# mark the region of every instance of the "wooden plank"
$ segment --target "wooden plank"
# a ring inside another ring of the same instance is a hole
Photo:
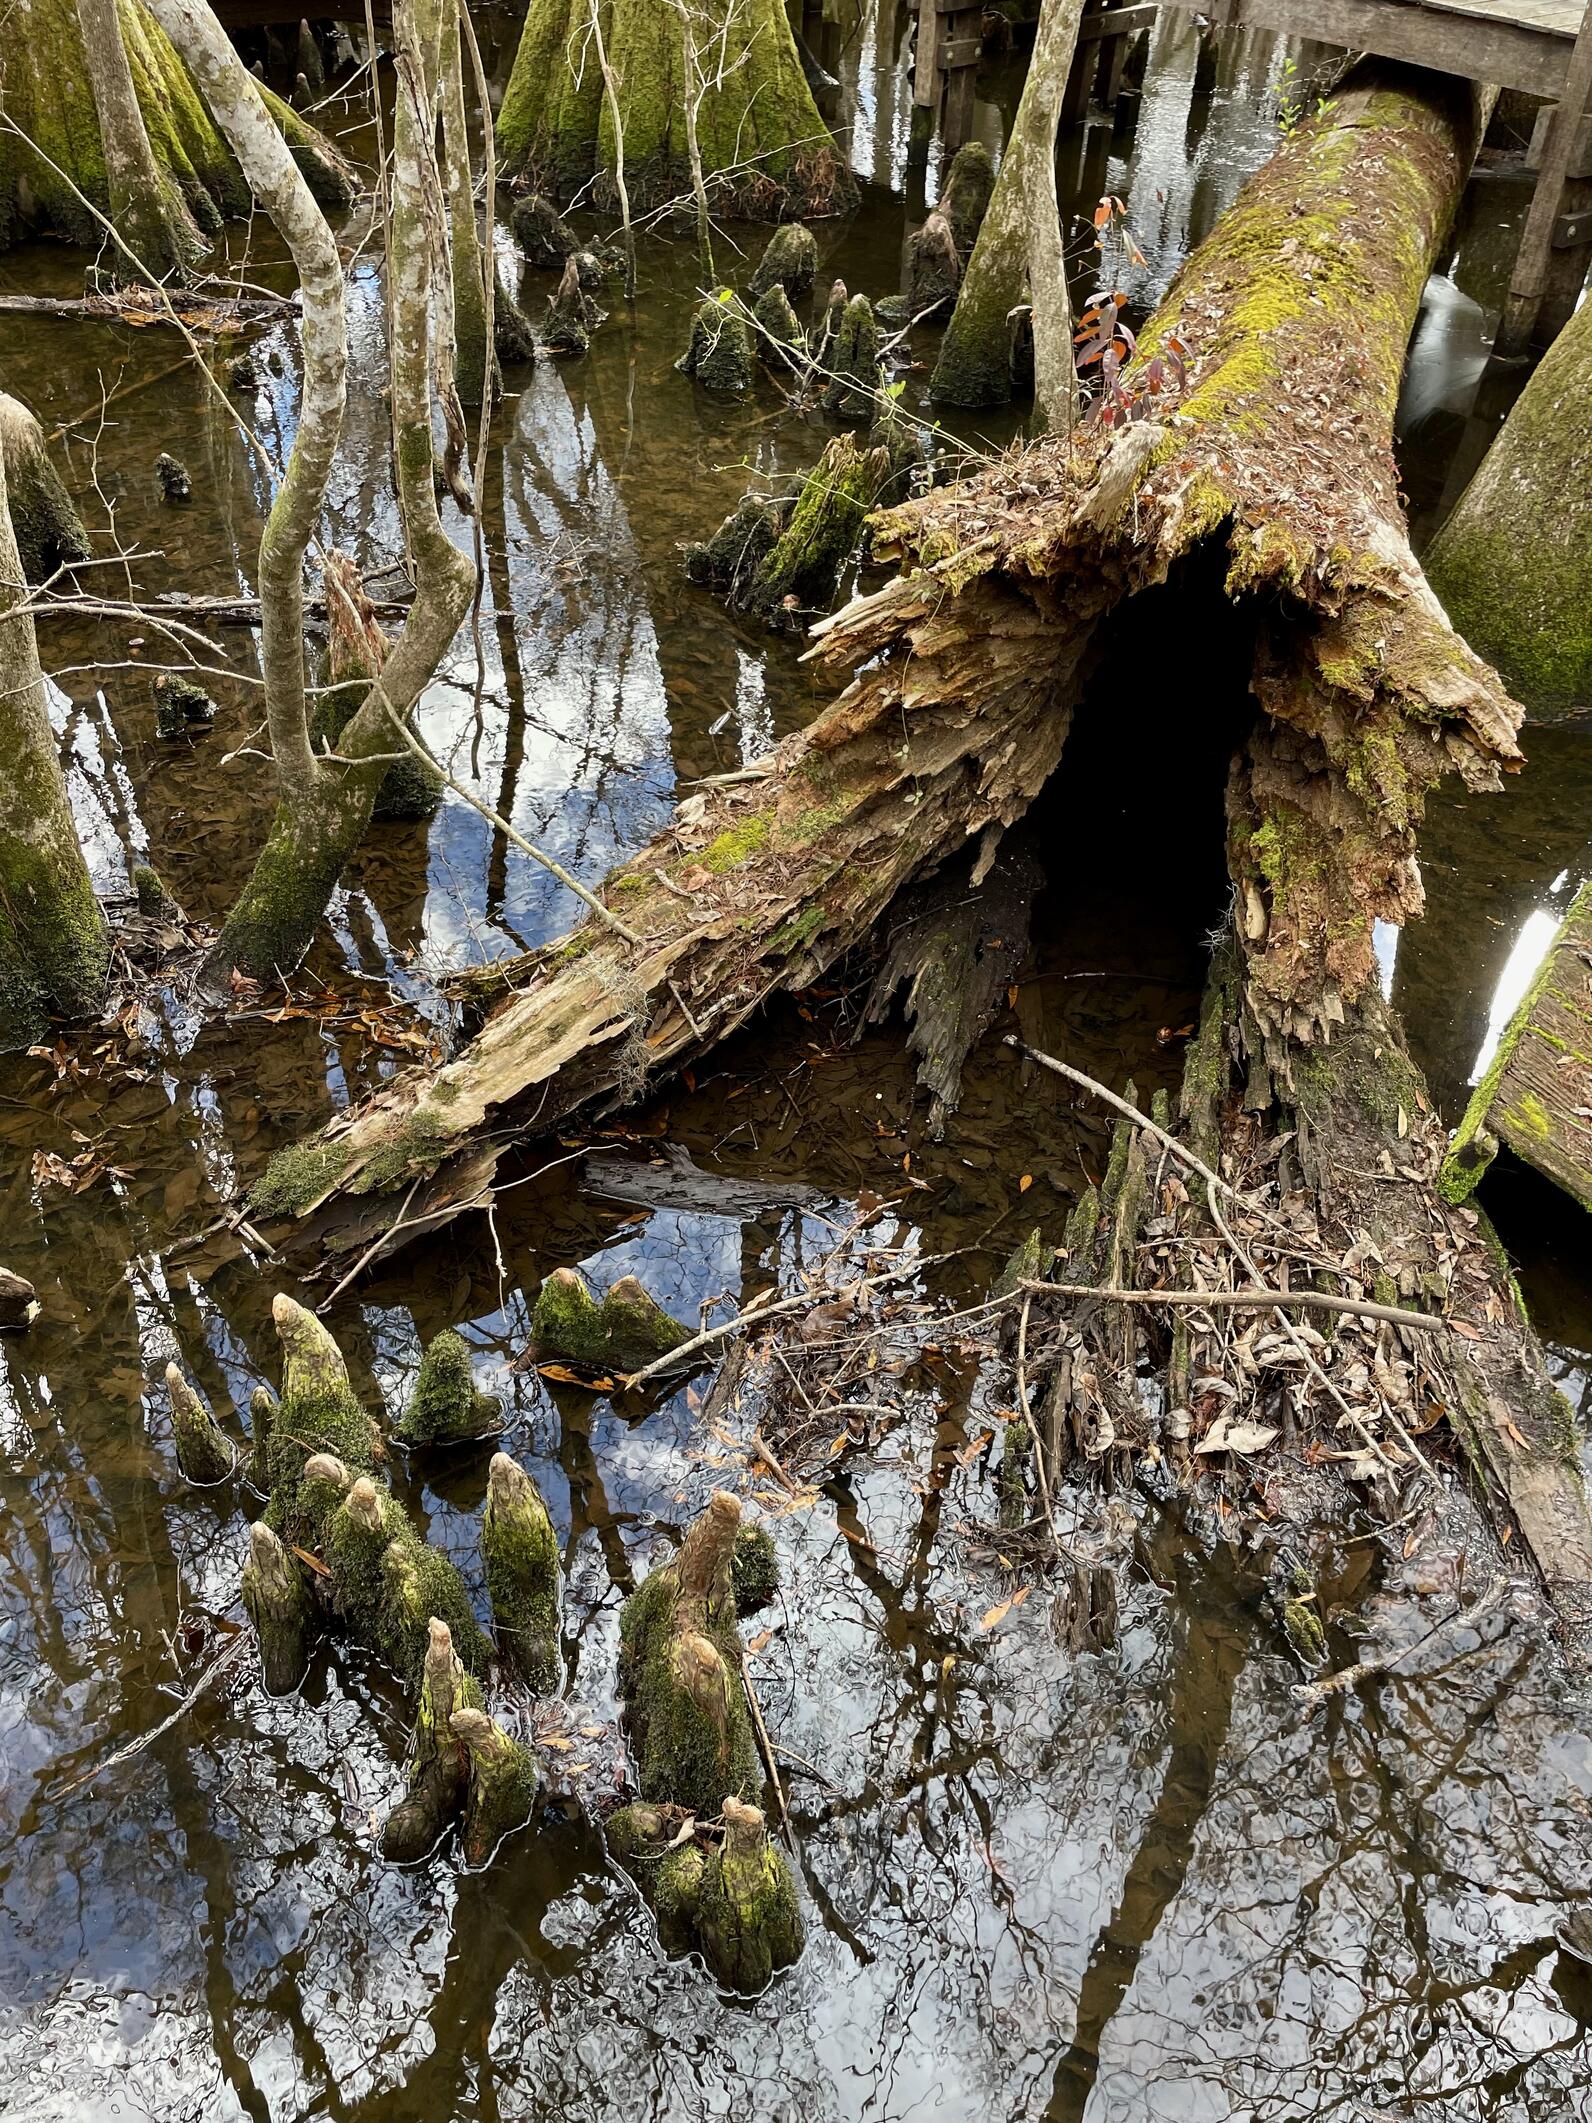
[[[1509,0],[1508,10],[1481,0],[1445,0],[1445,4],[1416,5],[1413,0],[1279,0],[1236,0],[1223,16],[1225,22],[1272,29],[1393,58],[1554,99],[1561,95],[1572,51],[1577,10],[1563,0]],[[1213,0],[1163,0],[1163,4],[1211,17]],[[1521,10],[1529,10],[1530,20],[1516,18]]]
[[[1153,27],[1159,11],[1159,4],[1136,4],[1109,8],[1097,13],[1086,13],[1080,24],[1076,41],[1079,45],[1110,38],[1124,38],[1144,29]]]
[[[934,0],[920,0],[915,54],[913,94],[916,105],[931,110],[937,109],[939,100],[938,53],[941,22]]]
[[[1499,1049],[1455,1135],[1443,1173],[1444,1191],[1459,1197],[1470,1190],[1502,1142],[1587,1208],[1592,1210],[1592,884],[1583,885],[1541,969],[1501,1040]]]
[[[1505,356],[1523,353],[1533,340],[1549,280],[1556,228],[1565,199],[1567,181],[1578,150],[1583,114],[1592,91],[1592,6],[1587,5],[1566,74],[1563,93],[1549,123],[1539,175],[1519,243],[1504,312],[1495,343],[1496,351]]]

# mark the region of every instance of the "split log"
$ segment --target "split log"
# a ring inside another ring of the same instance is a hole
[[[900,559],[900,576],[816,629],[823,662],[858,674],[825,715],[779,748],[764,780],[713,787],[682,804],[675,823],[606,883],[638,945],[592,923],[504,971],[515,990],[455,1061],[395,1084],[272,1167],[255,1202],[259,1215],[323,1213],[302,1237],[348,1244],[346,1198],[430,1181],[437,1197],[480,1199],[505,1122],[518,1112],[546,1129],[613,1109],[726,1036],[774,992],[806,986],[866,934],[902,886],[974,841],[973,883],[1058,764],[1097,621],[1196,553],[1223,563],[1226,594],[1254,619],[1257,720],[1230,787],[1229,857],[1242,905],[1247,1003],[1264,1037],[1309,1046],[1371,985],[1374,920],[1402,921],[1421,905],[1414,841],[1427,788],[1446,770],[1487,789],[1518,763],[1518,708],[1450,627],[1411,554],[1399,506],[1390,434],[1403,356],[1425,278],[1460,192],[1476,138],[1477,100],[1462,83],[1370,62],[1280,148],[1181,272],[1105,417],[875,519],[875,553]],[[468,1195],[438,1168],[469,1150],[477,1183]],[[1186,388],[1155,390],[1183,364]]]

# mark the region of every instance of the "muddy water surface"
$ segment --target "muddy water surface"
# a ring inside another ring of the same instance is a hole
[[[426,1336],[460,1325],[566,1540],[566,1650],[581,1723],[610,1716],[618,1601],[717,1482],[774,1523],[786,1584],[755,1672],[787,1759],[810,1945],[760,2001],[721,1999],[695,1966],[667,1962],[580,1802],[616,1765],[600,1741],[559,1756],[560,1810],[472,1878],[445,1856],[403,1873],[381,1863],[372,1830],[398,1780],[404,1707],[380,1672],[328,1655],[286,1703],[246,1679],[214,1692],[128,1761],[101,1765],[162,1721],[236,1620],[247,1500],[182,1484],[154,1377],[177,1350],[222,1409],[274,1374],[270,1263],[201,1266],[181,1249],[268,1155],[443,1033],[434,973],[556,935],[572,911],[556,885],[466,805],[450,799],[433,826],[373,833],[291,1003],[255,996],[205,1023],[175,997],[131,998],[121,1024],[0,1072],[4,1260],[39,1285],[43,1319],[0,1353],[0,2093],[15,2118],[848,2118],[1259,2119],[1406,2117],[1497,2123],[1592,2115],[1592,1982],[1555,1934],[1589,1899],[1589,1745],[1520,1640],[1502,1626],[1303,1726],[1287,1691],[1297,1677],[1242,1561],[1153,1526],[1132,1572],[1117,1653],[1067,1658],[1000,1550],[976,1348],[909,1383],[910,1417],[793,1511],[689,1396],[629,1407],[509,1368],[546,1272],[642,1273],[676,1314],[810,1272],[865,1202],[893,1201],[871,1240],[950,1257],[924,1273],[935,1294],[977,1295],[1028,1224],[1053,1225],[1105,1157],[1106,1129],[985,1041],[946,1141],[930,1141],[896,1026],[853,1038],[861,1000],[845,974],[778,1012],[636,1118],[635,1147],[671,1138],[709,1167],[819,1189],[816,1205],[742,1220],[594,1200],[539,1146],[494,1217],[399,1259],[330,1313],[367,1399],[398,1411]],[[682,580],[678,544],[713,527],[747,476],[810,462],[824,439],[765,386],[751,405],[716,404],[672,373],[694,297],[690,254],[660,238],[645,247],[636,321],[617,307],[583,362],[516,373],[487,470],[484,614],[424,703],[429,741],[518,828],[590,879],[664,823],[684,781],[755,758],[822,703],[792,646],[734,622]],[[1183,640],[1165,615],[1116,638],[1033,837],[1047,871],[1030,954],[998,1025],[1144,1094],[1175,1079],[1223,889],[1217,821],[1227,722],[1242,714],[1222,642]],[[265,484],[233,429],[160,334],[8,320],[0,365],[62,445],[113,580],[201,596],[249,589]],[[216,732],[174,747],[154,738],[148,627],[55,622],[43,636],[82,827],[107,890],[147,852],[194,914],[217,919],[244,875],[269,802],[247,632],[217,634]],[[1388,953],[1394,992],[1440,1101],[1451,1114],[1552,920],[1589,867],[1586,739],[1542,736],[1508,799],[1439,802],[1426,841],[1430,916]],[[1210,45],[1171,14],[1155,30],[1136,116],[1064,144],[1075,207],[1122,194],[1146,258],[1133,292],[1148,302],[1271,143],[1281,48],[1253,35]],[[1474,399],[1499,235],[1519,206],[1505,186],[1476,205],[1461,257],[1430,298],[1406,402],[1407,479],[1422,511],[1439,511],[1460,452],[1497,412]],[[825,272],[877,293],[895,285],[914,185],[892,35],[869,17],[825,54],[859,116],[857,163],[874,181],[857,222],[821,233]],[[378,397],[380,287],[363,267],[350,282],[357,384],[328,531],[373,570],[397,557]],[[1516,1181],[1496,1204],[1571,1379],[1589,1345],[1581,1232]],[[485,1453],[400,1470],[403,1492],[474,1584]],[[285,331],[261,336],[262,382],[241,404],[276,463],[291,441],[295,350]],[[43,249],[0,260],[6,286],[70,291],[83,261]],[[150,467],[167,446],[194,472],[191,508],[162,508]],[[992,68],[976,122],[997,145],[1018,75]],[[1164,742],[1137,734],[1164,703]]]

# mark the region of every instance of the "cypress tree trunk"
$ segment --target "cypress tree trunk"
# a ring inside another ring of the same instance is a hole
[[[114,214],[109,168],[77,0],[9,0],[5,18],[4,68],[0,75],[0,109],[18,130],[0,132],[0,248],[28,230],[45,230],[94,249],[107,241],[101,216]],[[115,0],[123,55],[155,168],[175,187],[198,229],[212,235],[226,218],[247,218],[252,200],[232,149],[190,70],[192,47],[171,37],[141,0]],[[349,167],[323,135],[265,89],[259,95],[317,198],[334,207],[348,204],[354,189]],[[96,28],[97,64],[107,59],[107,39]]]
[[[448,25],[442,34],[442,108],[445,182],[447,191],[455,341],[456,382],[463,405],[480,406],[489,394],[495,403],[502,390],[495,349],[488,344],[484,252],[476,215],[473,169],[466,116],[459,31]]]
[[[857,199],[856,182],[836,149],[805,82],[782,0],[692,0],[691,38],[702,57],[700,73],[711,84],[699,98],[691,95],[684,22],[674,0],[596,0],[604,64],[586,56],[594,0],[532,0],[496,126],[504,177],[528,176],[537,189],[566,201],[597,176],[599,199],[615,196],[621,139],[629,203],[644,210],[693,190],[687,119],[696,134],[706,191],[715,209],[768,220],[852,211]]]
[[[4,451],[0,451],[0,792],[0,1048],[26,1047],[42,1035],[50,1015],[84,1016],[99,1006],[110,952],[107,934],[75,829],[49,714],[23,572],[8,506]]]
[[[118,282],[137,278],[142,273],[157,281],[184,277],[204,248],[199,230],[172,182],[159,170],[140,109],[122,37],[117,0],[77,0],[77,12],[101,139],[110,212],[120,242],[106,242],[108,269]]]
[[[1427,574],[1457,628],[1494,664],[1533,720],[1554,721],[1592,709],[1592,304],[1582,303],[1543,358],[1448,521],[1426,555]]]
[[[1055,171],[1056,133],[1076,43],[1083,0],[1043,0],[1033,53],[1008,145],[962,282],[931,381],[932,397],[963,408],[1005,404],[1013,391],[1014,310],[1031,304],[1036,404],[1042,424],[1061,431],[1070,427],[1075,388],[1071,349],[1071,318],[1062,249]]]

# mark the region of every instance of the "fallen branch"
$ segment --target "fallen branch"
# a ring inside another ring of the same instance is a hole
[[[1317,1680],[1295,1685],[1291,1691],[1295,1700],[1308,1709],[1314,1709],[1334,1695],[1347,1691],[1363,1680],[1393,1669],[1455,1627],[1471,1625],[1499,1602],[1508,1582],[1500,1575],[1494,1579],[1484,1594],[1468,1608],[1461,1609],[1439,1622],[1422,1637],[1399,1649],[1377,1654]]]
[[[1024,1279],[1015,1288],[1034,1295],[1051,1294],[1135,1305],[1223,1309],[1313,1309],[1372,1319],[1423,1331],[1443,1331],[1449,1324],[1443,1318],[1375,1302],[1312,1289],[1278,1290],[1262,1287],[1205,1290],[1177,1288],[1106,1288],[1090,1284]]]
[[[187,1693],[167,1717],[148,1732],[117,1750],[100,1762],[72,1779],[53,1795],[58,1800],[71,1796],[93,1782],[105,1772],[137,1756],[174,1727],[214,1684],[239,1663],[252,1647],[252,1638],[247,1631],[241,1631],[202,1671]]]

